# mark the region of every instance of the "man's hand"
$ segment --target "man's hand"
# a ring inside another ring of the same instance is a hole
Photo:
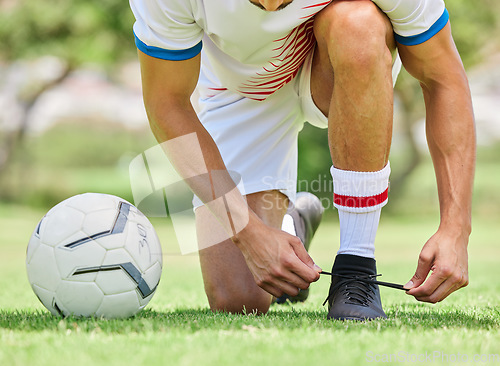
[[[240,233],[233,240],[243,254],[247,264],[258,286],[276,297],[286,294],[296,296],[300,289],[307,289],[311,282],[319,280],[321,269],[314,262],[305,249],[300,239],[281,230],[270,227],[258,221],[252,222]]]
[[[464,234],[456,235],[441,228],[424,246],[419,257],[416,273],[404,287],[409,289],[408,294],[413,296],[420,301],[435,303],[443,300],[453,292],[468,285],[468,257],[467,250],[468,234]],[[427,278],[430,271],[432,271],[431,275]]]

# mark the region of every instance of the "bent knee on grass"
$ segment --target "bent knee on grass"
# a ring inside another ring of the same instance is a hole
[[[214,312],[223,312],[237,314],[255,314],[259,315],[267,313],[272,301],[272,296],[262,290],[260,291],[247,291],[243,293],[231,293],[220,289],[220,288],[211,292],[206,291],[208,300],[210,305],[210,309]]]

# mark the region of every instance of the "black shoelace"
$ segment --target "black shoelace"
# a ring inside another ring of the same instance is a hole
[[[384,286],[405,291],[407,291],[402,285],[393,283],[380,281],[376,280],[377,277],[382,276],[380,274],[374,275],[343,275],[323,271],[319,273],[341,278],[335,285],[331,287],[328,295],[323,304],[323,307],[327,302],[339,288],[347,293],[344,293],[348,299],[348,303],[357,305],[368,306],[371,300],[373,300],[375,285]],[[352,286],[347,286],[348,284],[352,284]]]

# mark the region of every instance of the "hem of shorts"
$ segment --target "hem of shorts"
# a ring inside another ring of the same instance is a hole
[[[249,184],[251,185],[244,184],[245,192],[244,194],[245,196],[250,194],[267,191],[273,190],[277,190],[284,194],[291,202],[295,202],[296,189],[292,189],[284,187],[274,186],[268,183],[264,184],[259,183],[257,184]],[[196,195],[193,201],[193,211],[200,207],[204,205],[200,199],[196,200]]]

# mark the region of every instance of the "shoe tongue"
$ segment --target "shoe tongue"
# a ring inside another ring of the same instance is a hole
[[[371,258],[345,254],[339,254],[336,258],[332,268],[332,273],[347,275],[352,274],[357,274],[376,275],[376,263],[375,259]]]

